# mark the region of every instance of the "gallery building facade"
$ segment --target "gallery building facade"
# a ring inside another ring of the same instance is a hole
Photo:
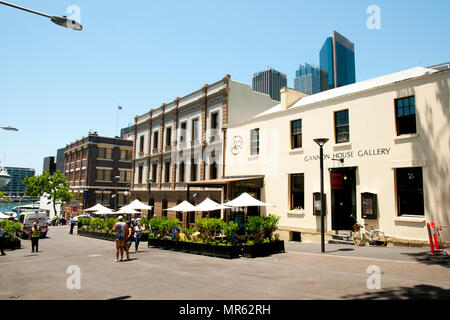
[[[324,170],[326,218],[326,235],[329,240],[333,234],[350,231],[355,221],[372,225],[386,233],[390,244],[413,245],[423,245],[428,243],[426,223],[432,221],[439,225],[448,226],[450,218],[450,105],[450,71],[425,68],[414,68],[408,70],[348,85],[312,95],[308,95],[286,88],[281,91],[281,103],[249,119],[227,124],[226,164],[224,175],[229,176],[251,175],[264,177],[264,182],[260,190],[260,200],[274,205],[263,210],[261,214],[275,214],[281,217],[278,231],[283,240],[320,241],[320,164],[319,147],[314,141],[317,137],[330,139],[324,146]],[[442,236],[448,241],[450,235],[447,228]]]

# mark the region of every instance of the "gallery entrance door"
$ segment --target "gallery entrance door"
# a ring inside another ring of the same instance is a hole
[[[356,221],[356,177],[355,175],[356,167],[347,167],[343,168],[334,168],[330,169],[331,200],[332,202],[332,230],[353,230],[353,226]]]

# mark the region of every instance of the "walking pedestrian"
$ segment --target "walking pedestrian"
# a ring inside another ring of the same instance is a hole
[[[72,216],[70,219],[70,234],[73,234],[73,230],[75,225],[75,220]]]
[[[124,250],[125,230],[126,225],[123,221],[123,217],[119,215],[118,220],[119,220],[115,225],[113,229],[114,232],[116,232],[115,240],[116,246],[116,262],[123,261]],[[120,253],[121,258],[119,261],[119,251]]]
[[[4,249],[4,245],[5,241],[4,230],[3,231],[2,227],[0,223],[0,249],[2,257],[4,254],[5,256]]]
[[[52,226],[55,226],[56,224],[57,218],[56,214],[55,214],[52,219]]]
[[[36,254],[38,251],[38,247],[40,235],[40,228],[37,223],[38,222],[34,222],[30,234],[29,239],[31,238],[32,251],[30,252],[34,253],[35,248],[36,250]]]
[[[144,229],[141,225],[139,220],[137,220],[137,224],[134,228],[134,233],[135,249],[135,253],[138,253],[138,247],[141,239],[142,233]]]
[[[128,261],[130,260],[129,255],[129,249],[132,243],[133,239],[133,229],[131,226],[131,222],[127,222],[126,224],[125,239],[125,247],[126,257],[127,255],[126,261]]]

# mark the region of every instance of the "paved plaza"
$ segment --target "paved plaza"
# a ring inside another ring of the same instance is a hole
[[[137,254],[131,253],[131,261],[115,262],[115,251],[113,242],[79,236],[75,233],[70,235],[68,226],[50,228],[48,238],[40,240],[39,253],[31,253],[29,240],[22,240],[22,249],[7,252],[6,256],[0,257],[0,300],[32,300],[36,299],[57,300],[94,300],[122,299],[157,300],[307,300],[340,299],[348,300],[365,299],[450,299],[450,266],[448,257],[431,257],[426,248],[387,247],[382,248],[360,247],[327,244],[325,254],[320,253],[320,244],[290,242],[286,244],[286,253],[257,259],[242,258],[230,260],[163,250],[154,248],[147,248],[147,243],[141,243],[141,251]],[[73,280],[78,273],[80,278]]]

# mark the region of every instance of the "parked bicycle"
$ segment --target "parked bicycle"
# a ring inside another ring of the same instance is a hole
[[[356,246],[360,246],[367,241],[369,242],[369,245],[382,246],[386,246],[387,244],[385,235],[382,231],[374,229],[375,226],[366,224],[362,225],[357,223],[355,223],[353,227],[353,234],[352,232],[353,241]],[[365,229],[366,225],[370,227],[370,230]]]

